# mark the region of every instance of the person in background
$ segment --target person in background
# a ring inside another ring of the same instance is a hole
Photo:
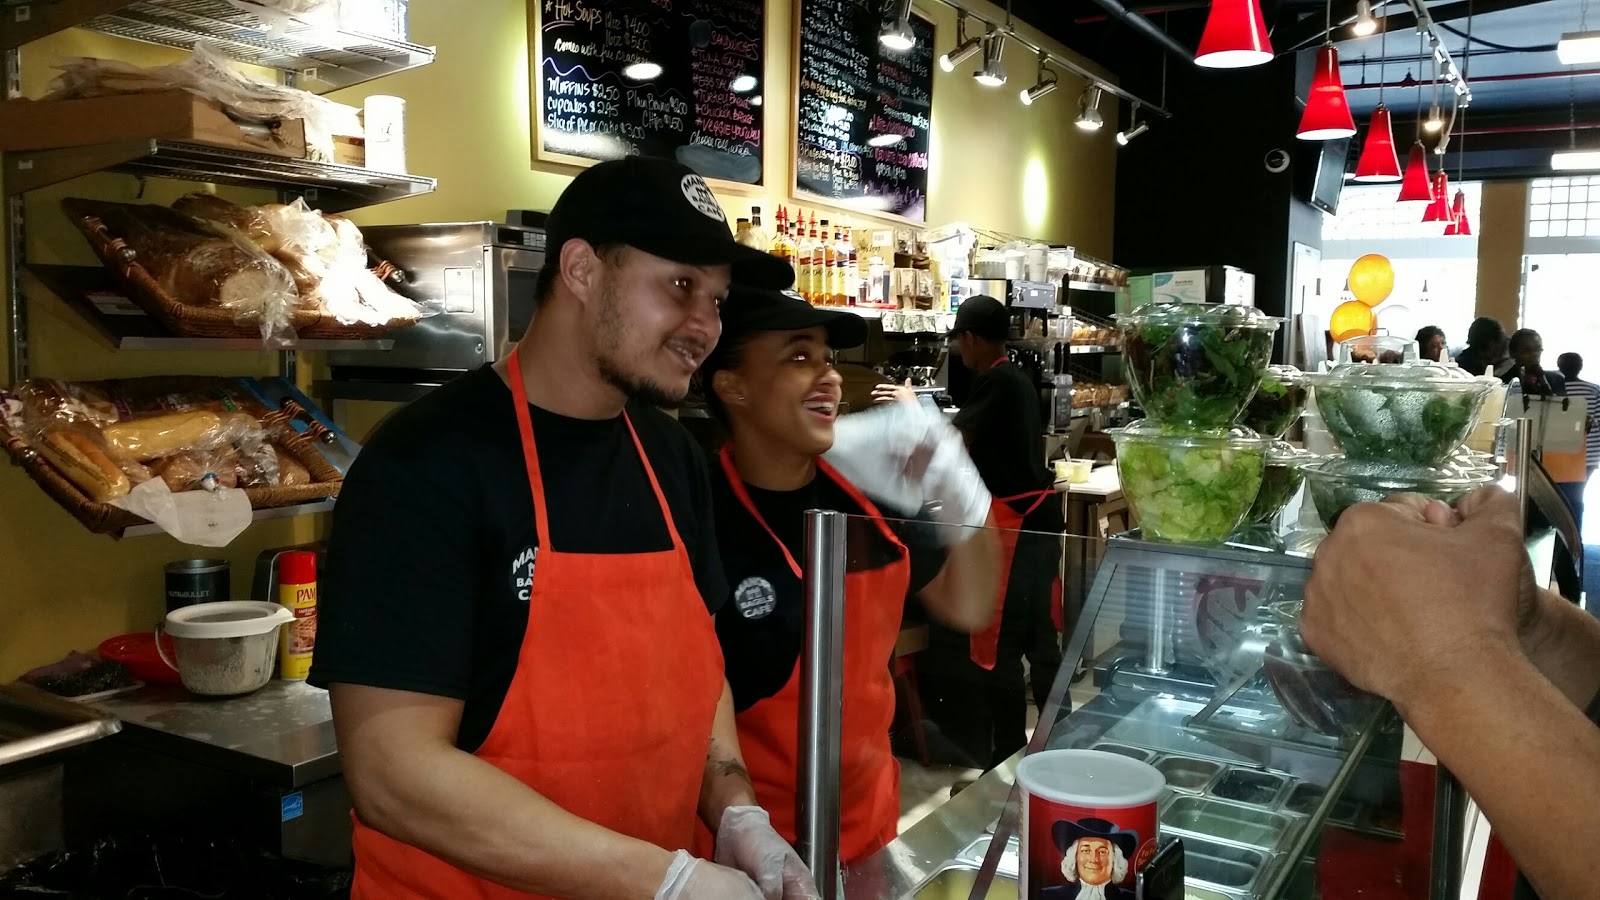
[[[1526,548],[1519,504],[1514,496],[1492,486],[1462,500],[1454,511],[1438,501],[1407,494],[1350,508],[1318,549],[1305,591],[1301,628],[1307,647],[1358,686],[1389,699],[1424,745],[1463,783],[1532,885],[1519,885],[1517,898],[1594,898],[1600,881],[1600,818],[1594,806],[1600,791],[1600,622],[1553,592],[1538,587]],[[1372,579],[1373,572],[1426,573],[1428,590],[1397,580]]]
[[[1509,368],[1507,349],[1508,341],[1505,330],[1497,320],[1489,317],[1479,317],[1468,327],[1467,346],[1456,358],[1457,364],[1471,375],[1500,374],[1502,367]]]
[[[992,496],[995,523],[1003,532],[1002,580],[994,598],[994,614],[988,628],[971,636],[930,625],[930,646],[919,665],[925,705],[938,727],[982,767],[995,767],[1026,745],[1029,680],[1035,705],[1042,710],[1063,661],[1055,610],[1061,603],[1059,573],[1064,508],[1045,460],[1039,393],[1031,378],[1009,359],[1005,345],[1010,325],[1008,309],[994,297],[971,296],[960,305],[951,334],[963,364],[975,375],[969,396],[954,419]],[[893,385],[881,385],[874,394],[879,401],[905,397]]]
[[[1600,386],[1580,378],[1583,367],[1583,359],[1578,353],[1562,353],[1557,360],[1557,368],[1565,382],[1565,394],[1570,397],[1582,397],[1585,404],[1585,465],[1585,476],[1583,482],[1565,483],[1558,482],[1557,486],[1572,506],[1581,531],[1583,522],[1584,495],[1588,483],[1600,465]]]
[[[1508,346],[1513,364],[1510,370],[1500,377],[1506,382],[1518,382],[1512,388],[1512,393],[1524,393],[1531,396],[1565,396],[1565,382],[1560,374],[1543,370],[1541,365],[1543,344],[1540,334],[1533,329],[1520,329],[1511,335]]]
[[[713,616],[728,593],[717,551],[706,462],[683,428],[655,407],[679,403],[722,330],[717,310],[732,278],[785,287],[794,277],[788,264],[737,243],[701,176],[670,160],[630,157],[593,166],[575,177],[548,214],[548,260],[535,285],[538,313],[508,358],[464,375],[396,413],[372,436],[343,485],[322,580],[319,640],[310,682],[329,690],[342,767],[354,802],[354,900],[532,896],[797,900],[817,896],[804,864],[766,820],[742,760]],[[718,836],[715,865],[687,853],[699,820]]]
[[[1426,360],[1444,363],[1448,358],[1448,348],[1445,332],[1439,327],[1430,325],[1419,329],[1415,339],[1420,348],[1422,358]]]
[[[969,633],[989,624],[1000,544],[991,528],[944,527],[886,517],[868,496],[821,457],[832,447],[843,379],[832,365],[833,352],[865,343],[867,323],[856,314],[817,309],[794,293],[734,287],[722,307],[723,337],[700,371],[707,404],[732,434],[713,466],[712,484],[719,548],[731,594],[716,622],[737,717],[739,738],[757,795],[781,836],[796,839],[802,648],[805,624],[801,561],[805,558],[805,511],[815,508],[850,514],[845,599],[840,858],[849,864],[864,860],[895,838],[900,813],[899,768],[889,742],[896,697],[890,670],[908,592],[951,629]],[[969,512],[981,526],[990,516],[984,493],[940,482],[961,477],[959,471],[931,468],[921,479],[926,494],[954,510],[957,495],[974,496]],[[913,407],[907,417],[941,415]],[[969,488],[978,488],[978,475],[968,466]],[[948,438],[961,455],[960,438],[951,430]]]

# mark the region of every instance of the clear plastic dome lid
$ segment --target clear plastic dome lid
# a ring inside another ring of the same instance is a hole
[[[1485,390],[1490,386],[1482,380],[1471,377],[1463,369],[1430,361],[1420,361],[1411,363],[1388,365],[1374,365],[1356,362],[1337,365],[1330,372],[1305,376],[1307,381],[1316,388],[1333,387],[1392,389],[1407,389],[1448,392],[1476,392]]]
[[[1360,335],[1338,343],[1336,356],[1338,363],[1385,364],[1408,364],[1421,360],[1421,352],[1417,341],[1390,335]]]
[[[1320,461],[1323,457],[1304,449],[1296,447],[1286,441],[1278,440],[1268,445],[1266,452],[1266,461],[1268,465],[1277,466],[1290,466],[1298,468]]]
[[[1242,426],[1237,426],[1224,430],[1196,431],[1164,427],[1148,419],[1141,419],[1120,428],[1107,429],[1106,433],[1116,441],[1157,442],[1172,446],[1214,447],[1229,446],[1239,449],[1265,450],[1270,442],[1253,430]]]
[[[1125,329],[1146,325],[1212,325],[1231,328],[1243,328],[1276,331],[1284,320],[1269,316],[1258,308],[1227,304],[1210,304],[1163,302],[1147,304],[1127,313],[1116,316],[1119,325]]]
[[[1495,479],[1495,474],[1487,470],[1467,469],[1454,465],[1427,467],[1408,464],[1332,457],[1311,465],[1317,474],[1325,479],[1358,483],[1364,486],[1399,491],[1415,490],[1419,488],[1469,488],[1490,483]]]

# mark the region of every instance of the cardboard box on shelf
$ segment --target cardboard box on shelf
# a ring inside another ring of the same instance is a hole
[[[307,152],[304,122],[299,119],[281,119],[271,124],[241,123],[229,117],[219,105],[180,90],[65,100],[14,100],[0,103],[0,150],[9,151],[58,149],[154,138],[204,144],[295,159],[305,159]]]
[[[333,139],[333,160],[334,164],[358,167],[366,167],[366,147],[364,138],[360,137],[335,135]]]

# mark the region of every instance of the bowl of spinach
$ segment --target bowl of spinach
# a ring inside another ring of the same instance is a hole
[[[1495,384],[1466,376],[1460,369],[1429,362],[1398,365],[1371,365],[1355,363],[1337,366],[1329,373],[1308,375],[1318,412],[1326,428],[1348,458],[1428,467],[1437,466],[1449,459],[1464,443]]]
[[[1280,440],[1300,417],[1309,398],[1309,391],[1301,371],[1291,366],[1271,366],[1264,372],[1260,385],[1247,406],[1239,423],[1266,437]]]
[[[1281,323],[1253,308],[1228,305],[1152,303],[1119,317],[1127,371],[1133,394],[1150,421],[1169,428],[1196,430],[1226,429],[1235,424],[1257,390],[1272,353],[1274,335]]]
[[[1280,440],[1275,442],[1268,448],[1261,486],[1246,518],[1246,523],[1259,525],[1273,522],[1299,491],[1305,480],[1304,468],[1320,459],[1316,455]]]
[[[1310,464],[1303,468],[1308,493],[1324,526],[1331,530],[1348,508],[1359,503],[1381,501],[1394,494],[1416,493],[1453,505],[1474,491],[1496,481],[1496,472],[1486,470],[1464,470],[1451,466],[1435,467],[1342,458],[1333,458]]]

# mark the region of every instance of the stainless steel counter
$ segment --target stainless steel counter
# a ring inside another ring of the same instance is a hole
[[[152,686],[92,704],[124,722],[123,739],[135,741],[151,749],[180,756],[290,788],[298,788],[341,772],[327,692],[300,682],[273,681],[255,693],[237,698],[203,699],[176,685]]]

